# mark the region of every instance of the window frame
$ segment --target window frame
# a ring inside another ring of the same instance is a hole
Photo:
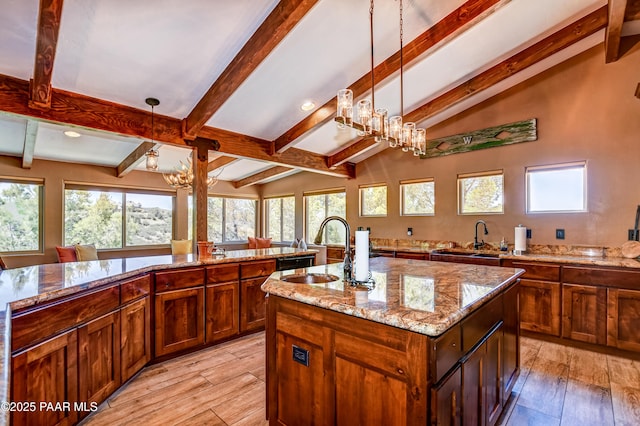
[[[402,180],[399,182],[400,192],[400,216],[415,217],[424,217],[435,216],[435,178],[431,177],[431,178],[416,179],[406,180]],[[404,189],[406,185],[418,184],[422,184],[425,183],[433,183],[433,207],[434,205],[433,213],[405,213],[405,204]]]
[[[270,233],[269,224],[269,216],[268,202],[275,200],[279,200],[280,208],[280,227],[279,232],[280,238],[280,242],[291,242],[295,240],[295,222],[294,225],[294,235],[293,240],[283,240],[284,229],[283,210],[284,198],[292,198],[294,202],[294,222],[295,220],[295,213],[296,209],[295,202],[295,194],[290,194],[286,195],[273,196],[265,197],[263,201],[264,223],[263,230],[264,228],[264,237],[269,237]]]
[[[359,217],[367,217],[371,218],[380,217],[388,217],[388,185],[385,183],[376,183],[374,184],[367,184],[359,185],[358,189],[359,197]],[[363,212],[364,202],[363,204],[364,194],[363,190],[371,188],[379,188],[384,186],[385,190],[385,214],[366,214]]]
[[[38,187],[38,237],[37,248],[33,250],[5,251],[0,251],[0,255],[25,255],[40,254],[44,253],[44,186],[45,182],[44,179],[32,178],[25,178],[6,176],[0,176],[0,183],[30,185],[34,185]]]
[[[587,176],[588,174],[587,161],[580,161],[534,166],[526,166],[524,175],[525,181],[525,214],[552,214],[575,213],[588,213],[588,181]],[[531,210],[530,175],[531,172],[544,171],[557,171],[574,169],[578,169],[579,167],[583,171],[582,184],[583,195],[582,200],[583,208],[580,210]]]
[[[95,191],[120,194],[122,206],[122,221],[120,229],[122,245],[119,247],[99,248],[98,251],[102,252],[131,250],[160,249],[170,247],[170,241],[165,244],[128,245],[126,240],[127,234],[127,199],[126,194],[157,195],[171,197],[171,235],[170,240],[175,238],[176,224],[176,191],[166,191],[155,189],[118,186],[103,186],[95,184],[90,184],[78,182],[65,181],[63,185],[62,216],[63,221],[61,242],[66,245],[66,228],[65,224],[67,199],[66,194],[66,190],[87,191]]]
[[[505,204],[504,177],[504,170],[500,169],[492,170],[480,172],[462,173],[457,175],[457,209],[458,215],[464,216],[485,215],[497,215],[504,214]],[[462,212],[463,202],[462,195],[463,197],[462,184],[464,179],[488,177],[491,176],[501,176],[502,180],[502,193],[501,195],[502,199],[500,211],[487,212],[483,211],[473,212]]]
[[[346,188],[334,188],[330,189],[315,191],[308,191],[303,193],[303,231],[305,240],[313,243],[316,235],[309,235],[308,216],[308,201],[306,197],[324,195],[325,197],[324,209],[325,209],[324,213],[325,218],[328,217],[328,209],[327,196],[334,194],[344,194],[345,200],[345,215],[344,219],[346,220],[346,211],[347,205],[346,192]],[[324,228],[323,235],[323,241],[325,245],[332,244],[337,244],[335,243],[327,243],[327,227]],[[349,236],[345,237],[349,239]]]

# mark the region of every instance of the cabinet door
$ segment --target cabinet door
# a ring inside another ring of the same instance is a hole
[[[425,260],[425,255],[422,253],[402,252],[396,252],[396,258],[410,259],[421,260]]]
[[[505,403],[509,398],[519,372],[520,360],[520,332],[518,318],[519,320],[519,293],[520,285],[516,285],[504,293],[503,301],[503,310],[504,314],[503,325],[503,362],[502,366],[503,370],[502,377],[503,394],[502,398]]]
[[[204,287],[178,290],[156,294],[155,299],[155,356],[165,355],[204,344]]]
[[[608,289],[607,345],[616,347],[621,349],[640,352],[640,291],[613,289]]]
[[[51,410],[37,410],[33,412],[21,411],[13,412],[11,422],[15,425],[70,425],[75,423],[77,419],[77,413],[72,406],[78,401],[77,330],[72,330],[12,356],[11,401],[49,402],[54,405]],[[55,410],[55,404],[60,404],[61,410]],[[63,407],[64,402],[70,403],[70,407]]]
[[[206,342],[213,342],[236,335],[239,331],[239,285],[237,281],[223,284],[210,285],[206,287],[206,302],[205,300],[206,312],[205,318],[206,324]]]
[[[559,283],[552,282],[522,279],[520,285],[520,325],[521,329],[547,334],[555,336],[560,336],[561,311],[561,289]]]
[[[121,309],[121,338],[120,342],[121,360],[121,382],[125,382],[145,366],[151,359],[151,349],[150,298],[146,297],[126,305]]]
[[[486,358],[484,372],[484,390],[485,394],[486,424],[491,426],[495,425],[502,411],[504,403],[502,385],[503,357],[502,358],[503,348],[503,328],[501,326],[486,340]]]
[[[467,425],[476,425],[480,426],[485,424],[485,376],[484,372],[486,359],[486,344],[481,344],[474,350],[462,364],[462,409],[463,424]]]
[[[563,337],[590,343],[602,344],[606,344],[606,289],[602,287],[567,284],[563,284],[562,296],[563,304]]]
[[[460,425],[461,423],[461,368],[459,367],[438,387],[432,390],[431,425]]]
[[[121,381],[120,360],[120,312],[116,311],[94,320],[78,328],[79,368],[79,400],[88,403],[95,402],[99,404],[103,401],[120,386]]]
[[[241,308],[240,323],[240,331],[242,332],[254,330],[258,330],[264,328],[265,320],[265,293],[261,290],[261,286],[267,278],[262,277],[260,278],[245,280],[241,281],[240,310]]]

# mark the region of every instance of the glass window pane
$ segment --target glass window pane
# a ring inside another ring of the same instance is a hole
[[[527,196],[528,202],[528,212],[577,212],[586,211],[585,168],[584,164],[579,166],[557,169],[527,169],[528,192]]]
[[[165,195],[126,193],[126,246],[133,246],[170,244],[173,232],[173,196]]]
[[[431,181],[429,182],[421,182],[401,185],[402,207],[402,215],[435,215],[435,183]]]
[[[338,216],[344,218],[346,217],[346,192],[339,193],[325,194],[327,207],[326,216],[321,219],[322,220],[328,216]],[[336,221],[331,221],[325,228],[325,234],[324,241],[328,244],[345,244],[346,240],[345,236],[346,232],[344,225]]]
[[[225,201],[225,230],[224,241],[240,241],[247,240],[249,236],[255,237],[256,219],[256,200],[227,198]]]
[[[37,251],[40,247],[40,197],[41,185],[4,182],[0,182],[0,252]]]
[[[215,242],[223,242],[223,198],[217,197],[208,197],[207,217],[208,231],[208,240]]]
[[[295,197],[290,197],[282,198],[282,234],[281,241],[291,241],[295,240]]]
[[[115,248],[122,248],[122,194],[114,192],[91,191],[83,190],[65,190],[64,245],[79,244],[94,244],[98,249]]]
[[[376,186],[374,187],[370,187],[360,188],[361,216],[387,216],[387,186]]]
[[[267,237],[271,238],[275,241],[282,241],[282,234],[281,230],[282,220],[282,198],[277,198],[273,199],[266,199],[266,210],[267,216],[266,220],[267,232]]]
[[[187,215],[188,219],[188,234],[187,239],[192,240],[193,240],[193,196],[189,195],[187,200],[188,206],[188,211]]]
[[[306,240],[309,242],[313,242],[322,221],[326,216],[326,197],[323,193],[322,195],[305,196],[305,217],[306,223],[305,227],[307,236]],[[324,238],[322,242],[327,242]]]
[[[496,175],[478,176],[473,177],[459,178],[459,214],[466,214],[503,213],[503,174]]]

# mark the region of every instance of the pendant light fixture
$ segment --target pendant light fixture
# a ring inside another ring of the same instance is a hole
[[[146,169],[150,171],[156,171],[158,168],[158,162],[159,154],[158,150],[152,148],[145,153],[146,157]],[[151,107],[151,141],[153,144],[154,126],[154,107],[159,105],[159,100],[155,98],[146,98],[145,103]]]
[[[373,136],[377,142],[383,141],[388,143],[390,147],[401,147],[403,152],[412,152],[416,156],[426,154],[426,131],[422,128],[417,128],[414,122],[403,123],[404,105],[403,94],[404,90],[403,71],[403,1],[399,0],[400,34],[400,115],[389,118],[387,109],[375,107],[374,48],[373,18],[374,8],[374,0],[371,0],[369,12],[370,19],[371,75],[371,99],[362,99],[357,102],[354,115],[353,100],[353,92],[349,89],[340,89],[337,94],[337,108],[335,120],[340,128],[350,127],[357,130],[359,136]]]

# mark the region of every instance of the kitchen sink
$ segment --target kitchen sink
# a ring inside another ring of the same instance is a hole
[[[458,251],[449,250],[443,249],[445,250],[436,250],[431,253],[430,260],[439,261],[474,264],[493,266],[499,266],[500,262],[499,254],[495,253],[482,253]]]
[[[306,284],[313,284],[326,283],[341,280],[338,276],[330,274],[312,273],[307,274],[289,275],[280,277],[280,280],[291,283]]]
[[[432,253],[434,254],[441,255],[458,256],[471,257],[494,258],[499,258],[499,254],[493,253],[486,253],[464,252],[459,251],[441,250],[437,250]]]

